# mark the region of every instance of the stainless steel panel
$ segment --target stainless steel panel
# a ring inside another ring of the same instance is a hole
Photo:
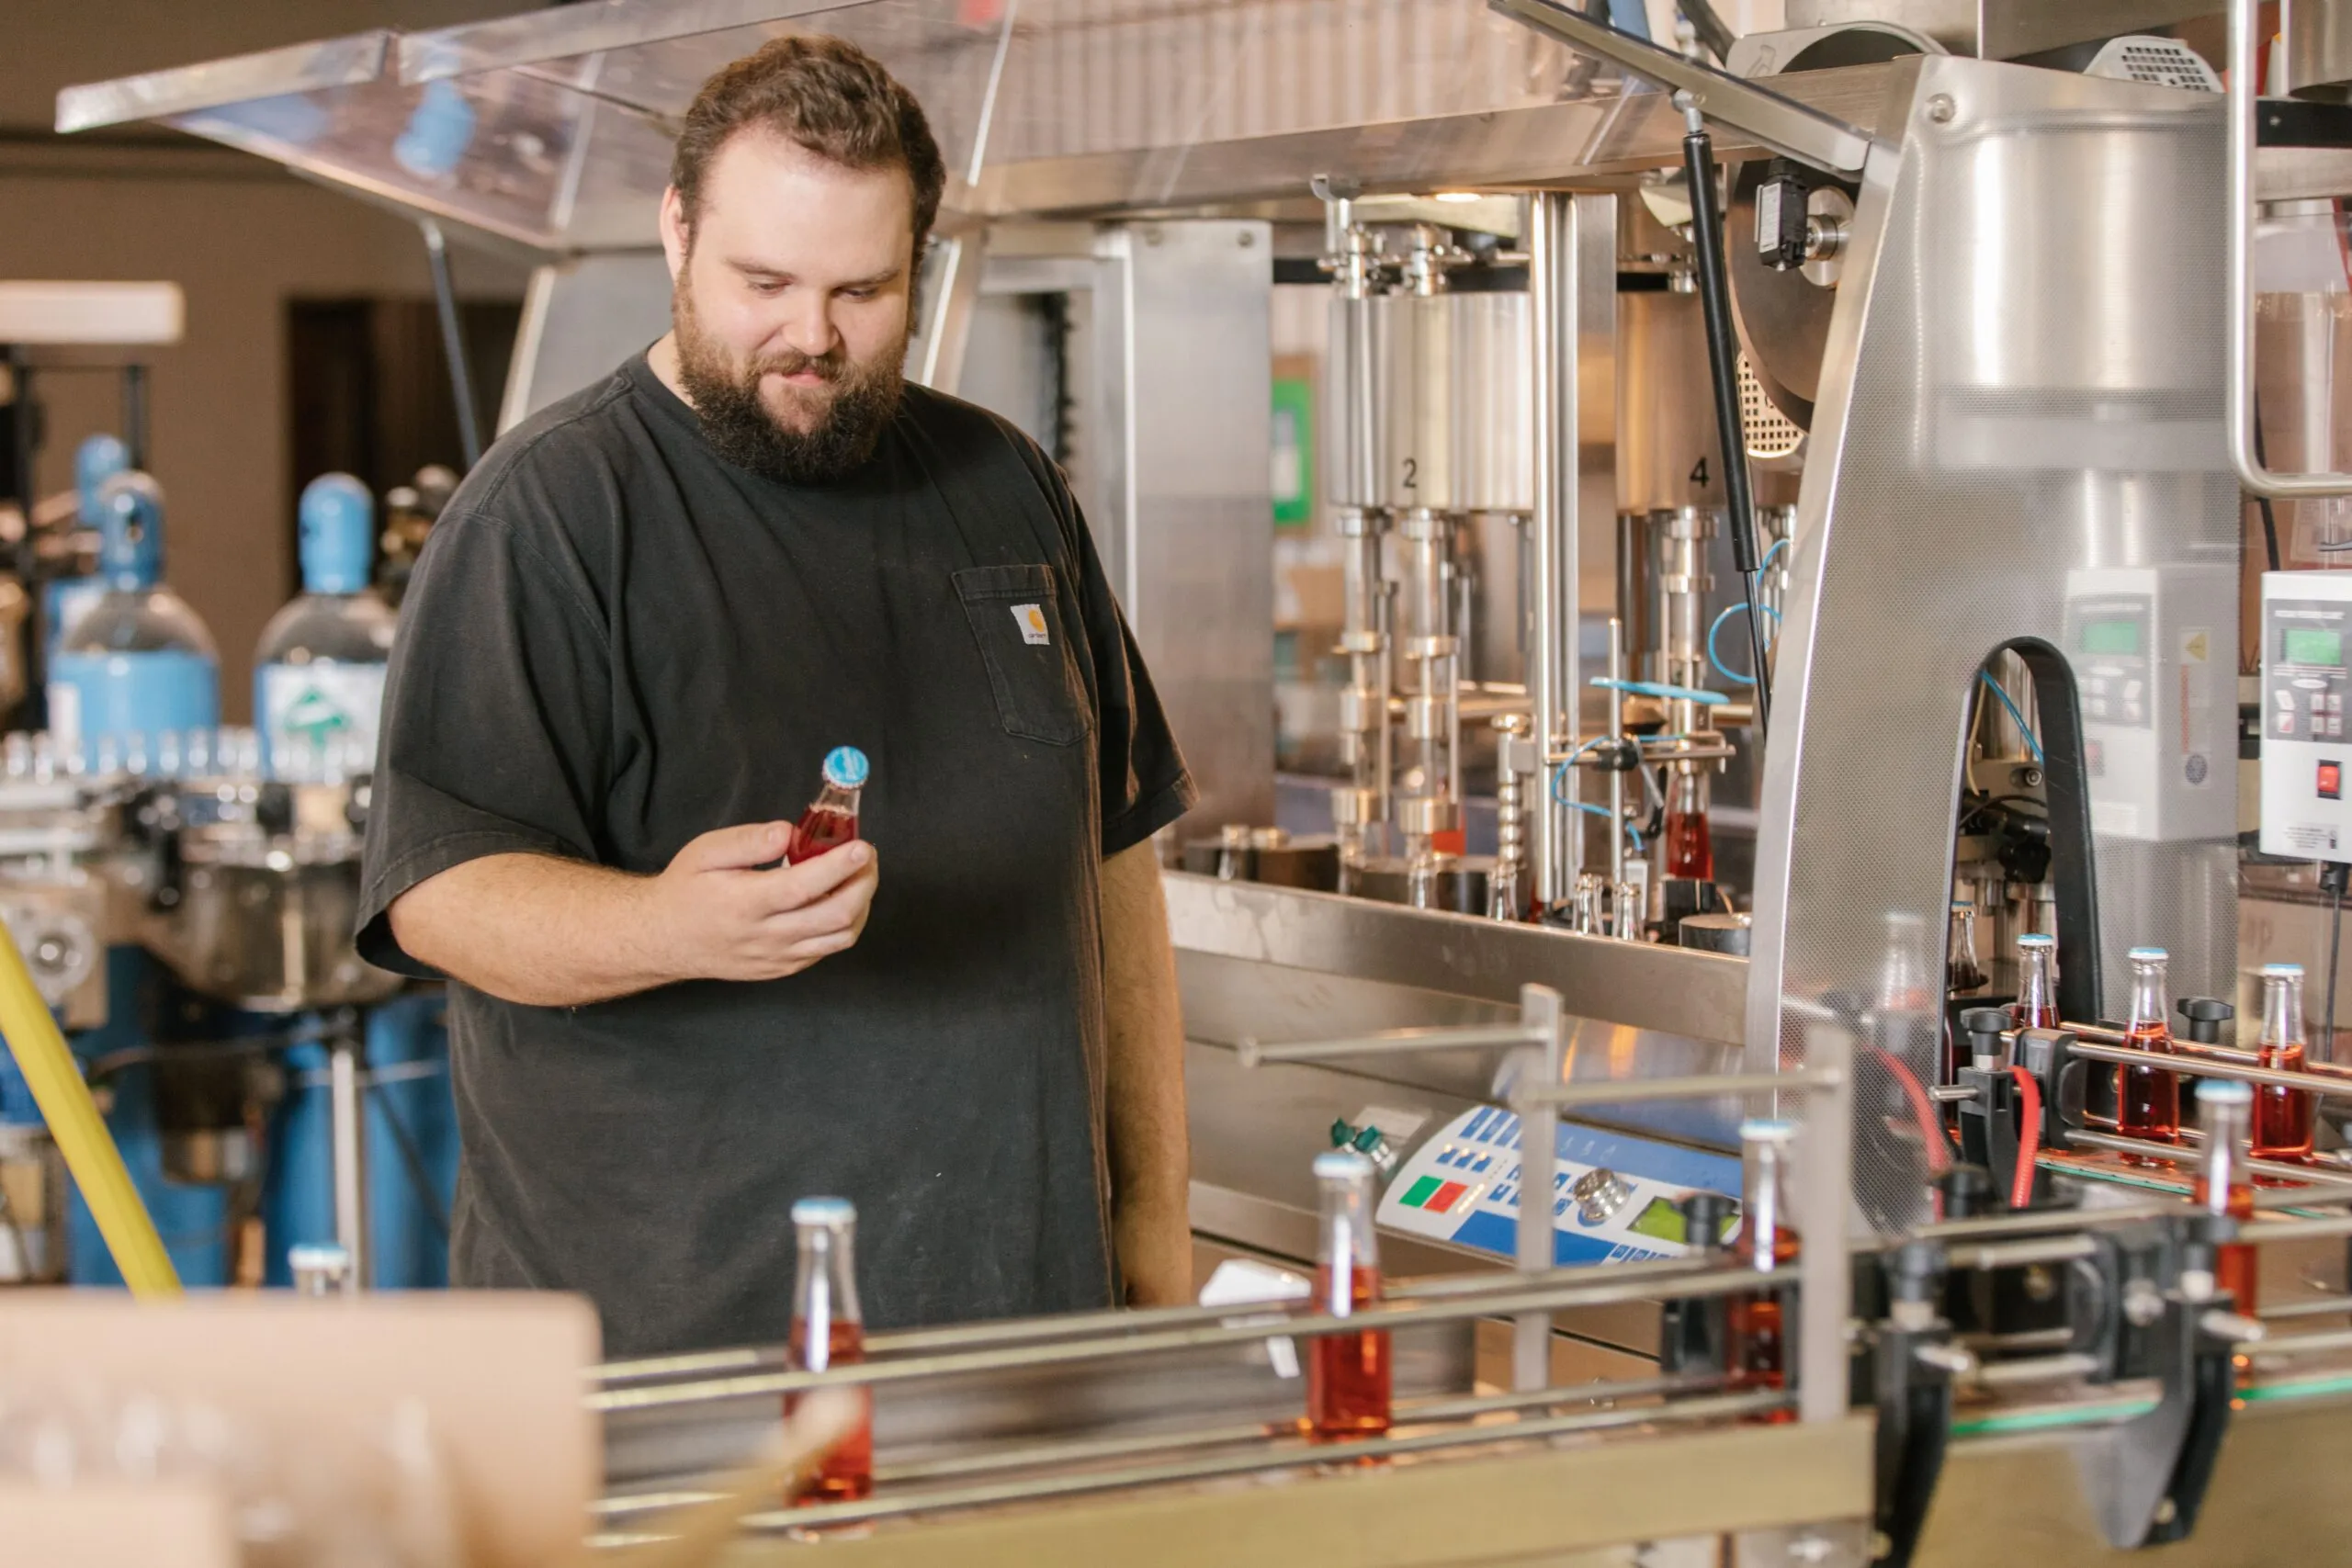
[[[2213,210],[2221,192],[2222,122],[2211,102],[2129,84],[1939,56],[1920,62],[1917,106],[1897,153],[1872,157],[1838,303],[1792,550],[1792,589],[1777,660],[1781,702],[1766,760],[1747,1037],[1751,1068],[1804,1061],[1808,1021],[1851,1006],[1870,1014],[1872,1045],[1929,1081],[1939,1068],[1936,997],[1970,682],[1988,651],[2018,639],[2037,657],[2061,854],[2083,841],[2053,784],[2076,770],[2084,659],[2070,650],[2069,607],[2127,580],[2165,612],[2145,676],[2151,687],[2201,691],[2196,667],[2235,649],[2237,506],[2222,439],[2222,234],[2216,225],[2180,227],[2178,212]],[[2123,948],[2153,939],[2170,945],[2177,991],[2229,994],[2235,937],[2224,918],[2234,823],[2233,708],[2187,708],[2144,770],[2111,764],[2087,789],[2145,788],[2145,821],[2109,808],[2091,818],[2096,899],[2060,968],[2087,1006],[2112,1011],[2120,1000]],[[1856,1196],[1883,1229],[1925,1212],[1916,1156],[1867,1134],[1857,1140]],[[1989,256],[1955,228],[1963,216],[2044,259],[2036,273]],[[2127,342],[2086,340],[2049,307],[2060,296]],[[2128,254],[2135,264],[2086,276],[2061,261]],[[2148,200],[2152,179],[2171,190],[2170,206]],[[1862,1084],[1862,1127],[1878,1111]]]
[[[1181,211],[1210,204],[1295,199],[1316,175],[1343,169],[1369,193],[1415,193],[1445,188],[1589,187],[1679,162],[1684,124],[1664,94],[1634,89],[1624,96],[1305,130],[1274,130],[1227,140],[1201,139],[1177,148],[1142,148],[1067,156],[1009,157],[984,171],[976,197],[987,212],[1075,216],[1125,212]],[[1891,66],[1875,65],[1808,73],[1774,80],[1775,92],[1865,129],[1873,127],[1883,110]],[[1717,130],[1717,155],[1732,159],[1763,151],[1761,144],[1730,125]]]
[[[1636,514],[1690,506],[1723,506],[1720,446],[1713,416],[1700,300],[1696,295],[1656,291],[1625,294],[1619,298],[1617,509]]]
[[[498,419],[500,434],[542,408],[597,381],[669,331],[672,287],[663,253],[657,249],[600,253],[536,268],[531,276]]]
[[[1525,293],[1469,293],[1421,296],[1399,293],[1363,302],[1378,319],[1374,340],[1386,348],[1380,364],[1388,423],[1385,450],[1377,455],[1383,485],[1376,502],[1400,511],[1419,507],[1445,512],[1527,512],[1532,508],[1533,471],[1532,389],[1532,344]],[[1351,310],[1355,302],[1340,300],[1334,309]]]
[[[2005,60],[2098,39],[2146,30],[2211,12],[2212,0],[1786,0],[1786,21],[1791,29],[1864,22],[1892,23],[1917,30],[1955,52]]]
[[[1129,224],[1100,236],[1091,310],[1099,459],[1081,499],[1108,570],[1202,795],[1196,821],[1271,823],[1273,805],[1272,572],[1271,547],[1271,230],[1261,221]]]
[[[2352,7],[2338,0],[2283,0],[2281,30],[2285,40],[2284,80],[2286,90],[2297,96],[2343,100],[2352,84]]]
[[[1747,983],[1747,961],[1726,955],[1583,936],[1543,927],[1415,909],[1361,899],[1170,873],[1163,879],[1177,950],[1365,979],[1516,1008],[1521,984],[1541,983],[1559,990],[1575,1016],[1705,1043],[1738,1043]]]

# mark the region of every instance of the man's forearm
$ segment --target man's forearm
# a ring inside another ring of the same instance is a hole
[[[1189,1300],[1192,1283],[1189,1221],[1189,1138],[1183,1075],[1183,1032],[1159,862],[1149,843],[1131,848],[1103,863],[1102,894],[1108,1043],[1107,1085],[1108,1134],[1115,1239],[1131,1303],[1140,1305],[1172,1304]]]
[[[389,912],[394,936],[405,952],[470,987],[506,1000],[536,1006],[577,1006],[628,995],[685,977],[659,950],[660,931],[649,908],[655,879],[552,856],[508,853],[469,861],[431,877],[397,898]]]

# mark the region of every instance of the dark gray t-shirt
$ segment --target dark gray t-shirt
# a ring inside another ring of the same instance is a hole
[[[881,1327],[1104,1306],[1114,1292],[1107,1222],[1099,863],[1177,818],[1194,795],[1064,478],[1029,440],[982,410],[912,387],[871,462],[835,486],[786,487],[724,462],[640,355],[604,383],[542,412],[498,444],[458,490],[416,567],[391,663],[366,853],[360,947],[377,964],[427,974],[395,945],[383,912],[407,888],[467,859],[514,851],[561,855],[650,874],[707,829],[797,816],[817,793],[822,755],[850,743],[872,759],[861,829],[880,852],[881,884],[861,942],[795,976],[768,983],[694,982],[572,1010],[514,1005],[453,983],[449,1019],[463,1156],[452,1250],[461,1285],[581,1290],[596,1301],[615,1356],[784,1338],[796,1265],[789,1203],[816,1193],[854,1200],[865,1317]]]

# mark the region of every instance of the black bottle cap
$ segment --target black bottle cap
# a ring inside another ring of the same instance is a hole
[[[1955,1163],[1936,1180],[1944,1200],[1944,1219],[1954,1220],[1979,1217],[1990,1211],[1996,1187],[1991,1172],[1982,1166],[1970,1163]]]
[[[2218,1043],[2220,1040],[2220,1026],[2234,1017],[2234,1008],[2231,1003],[2213,998],[2190,997],[2178,999],[2176,1010],[2188,1021],[2188,1035],[2190,1041],[2199,1043]]]

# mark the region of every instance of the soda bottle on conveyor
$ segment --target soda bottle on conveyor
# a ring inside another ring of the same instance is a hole
[[[2254,1214],[2254,1184],[2247,1167],[2248,1130],[2254,1095],[2244,1082],[2209,1078],[2197,1085],[2196,1097],[2203,1135],[2199,1172],[2193,1186],[2193,1201],[2213,1213],[2228,1214],[2243,1223]],[[2217,1286],[2233,1295],[2237,1312],[2252,1316],[2256,1309],[2258,1263],[2256,1248],[2249,1243],[2233,1242],[2218,1247],[2214,1270]]]
[[[2019,967],[2018,996],[2010,1010],[2018,1028],[2055,1029],[2060,1022],[2054,986],[2054,938],[2045,933],[2029,933],[2018,937],[2017,944]]]
[[[1976,939],[1976,911],[1973,899],[1954,899],[1951,906],[1951,924],[1947,964],[1947,991],[1954,995],[1966,994],[1982,988],[1989,980],[1979,956]]]
[[[862,1322],[855,1285],[854,1256],[854,1206],[841,1198],[820,1197],[798,1200],[789,1211],[797,1234],[797,1269],[787,1351],[791,1369],[817,1371],[864,1360]],[[854,1432],[831,1450],[797,1501],[820,1503],[853,1501],[867,1497],[872,1488],[871,1393],[862,1387],[855,1392],[865,1410]],[[797,1397],[786,1396],[786,1416],[798,1404]]]
[[[1740,1261],[1759,1272],[1794,1262],[1801,1246],[1793,1223],[1791,1156],[1795,1133],[1793,1122],[1757,1119],[1744,1122],[1739,1129],[1743,1153],[1743,1208],[1735,1247]],[[1787,1324],[1783,1291],[1770,1288],[1731,1294],[1727,1302],[1726,1386],[1732,1392],[1786,1387]],[[1793,1411],[1781,1407],[1758,1418],[1771,1424],[1794,1420]]]
[[[2137,1064],[2116,1067],[2117,1128],[2121,1136],[2169,1144],[2179,1141],[2179,1078],[2175,1073]],[[2168,1021],[2165,949],[2136,946],[2127,953],[2133,977],[2125,1046],[2159,1056],[2175,1054]],[[2143,1165],[2162,1164],[2149,1156],[2125,1155],[2127,1162]]]
[[[789,863],[798,864],[858,838],[860,795],[870,772],[866,756],[854,746],[836,747],[824,760],[821,767],[822,789],[798,821],[787,856]]]
[[[1312,1167],[1322,1196],[1315,1302],[1319,1313],[1349,1317],[1381,1299],[1381,1280],[1373,1218],[1374,1163],[1352,1150],[1333,1150],[1317,1156]],[[1392,1376],[1390,1335],[1385,1330],[1324,1335],[1312,1340],[1307,1385],[1308,1422],[1313,1438],[1322,1441],[1381,1436],[1390,1427]]]
[[[2267,964],[2261,972],[2265,989],[2263,1021],[2257,1048],[2259,1067],[2299,1072],[2306,1068],[2306,1050],[2301,1008],[2302,967],[2293,964]],[[2272,1160],[2308,1159],[2313,1149],[2314,1096],[2308,1091],[2265,1084],[2252,1089],[2251,1147],[2254,1158]]]

